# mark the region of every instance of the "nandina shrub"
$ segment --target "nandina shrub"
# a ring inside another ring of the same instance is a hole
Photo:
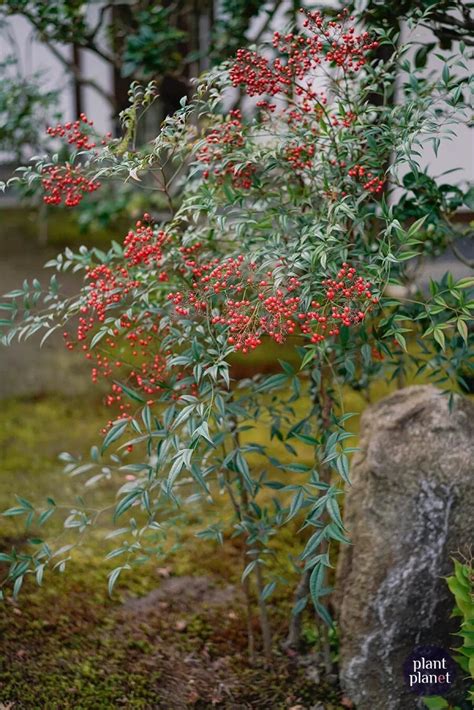
[[[445,129],[465,120],[467,97],[463,54],[446,59],[441,78],[412,68],[405,48],[381,30],[371,35],[359,29],[345,12],[330,21],[317,12],[306,12],[301,29],[273,37],[273,56],[246,49],[197,85],[194,99],[166,121],[153,143],[136,149],[136,121],[153,99],[153,88],[132,87],[130,109],[123,113],[124,137],[118,140],[92,138],[89,121],[49,129],[79,149],[65,166],[57,156],[35,162],[13,180],[42,181],[45,201],[75,204],[105,178],[132,180],[163,193],[170,212],[165,222],[148,213],[106,253],[97,249],[68,250],[46,265],[60,274],[69,269],[84,272],[83,287],[75,299],[62,297],[55,274],[46,290],[36,281],[6,295],[5,342],[44,331],[43,339],[59,328],[69,350],[79,349],[90,362],[93,382],[106,381],[105,403],[112,409],[101,446],[80,460],[65,454],[68,473],[86,475],[88,486],[116,477],[118,499],[111,516],[121,543],[107,555],[121,562],[109,575],[110,591],[122,572],[163,551],[163,539],[173,511],[199,505],[226,493],[234,518],[223,514],[197,535],[221,543],[225,535],[241,536],[245,544],[242,585],[249,596],[252,579],[257,590],[265,653],[271,655],[271,633],[265,602],[284,579],[270,571],[279,532],[295,518],[301,523],[295,541],[295,568],[301,575],[289,640],[296,641],[297,619],[310,598],[323,621],[332,624],[328,606],[329,572],[337,545],[349,541],[340,513],[340,498],[350,478],[344,392],[355,386],[370,399],[370,386],[377,378],[402,379],[409,368],[444,384],[460,382],[468,360],[468,324],[473,309],[467,292],[473,280],[448,277],[425,294],[408,289],[413,263],[432,251],[434,232],[441,251],[457,236],[450,223],[451,212],[470,195],[460,187],[432,192],[428,210],[421,199],[429,177],[419,168],[417,147],[425,140],[439,141]],[[1,558],[10,564],[6,580],[17,594],[26,575],[35,575],[40,583],[47,566],[63,567],[102,512],[82,500],[71,509],[63,525],[80,536],[66,545],[40,542],[32,553],[14,550]],[[235,382],[232,365],[236,352],[245,357],[265,346],[275,372]],[[25,515],[29,526],[40,527],[60,510],[54,497],[41,509],[21,497],[4,515]],[[245,109],[222,110],[232,86],[246,96]],[[374,51],[382,43],[392,48],[389,61],[372,60]],[[389,100],[397,76],[402,89],[398,103]],[[393,283],[405,289],[401,301],[390,295]],[[281,359],[281,345],[292,350],[291,363]],[[262,444],[261,427],[269,434]],[[391,195],[398,186],[402,198]]]

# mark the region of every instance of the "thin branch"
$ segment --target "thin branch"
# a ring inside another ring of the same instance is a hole
[[[93,79],[84,77],[78,67],[64,56],[45,35],[44,31],[34,18],[28,13],[23,12],[23,15],[31,24],[36,30],[40,39],[51,52],[74,77],[79,84],[91,87],[107,100],[115,110],[116,107],[116,101],[114,96],[106,91]],[[94,45],[87,47],[110,63],[112,60]]]
[[[248,40],[253,44],[258,44],[262,37],[269,27],[271,21],[279,8],[281,4],[281,0],[277,0],[274,4],[272,9],[267,12],[267,16],[265,21],[263,25],[255,37]]]
[[[258,560],[255,568],[259,608],[265,658],[268,664],[271,664],[272,652],[272,635],[268,615],[267,607],[262,595],[264,588],[261,566]]]
[[[451,244],[451,248],[453,252],[453,253],[458,260],[471,269],[474,269],[474,260],[469,258],[465,257],[455,244]]]
[[[112,9],[114,3],[107,3],[100,8],[99,17],[96,25],[88,36],[88,41],[93,41],[100,30],[103,24],[104,18],[105,20],[105,15],[108,10]]]
[[[51,52],[74,77],[77,82],[84,86],[88,86],[92,88],[102,96],[115,108],[116,104],[115,97],[106,91],[93,79],[84,77],[78,67],[74,63],[69,61],[52,43],[46,40],[42,39],[44,43]]]
[[[283,643],[283,648],[288,649],[297,649],[299,646],[301,641],[302,621],[302,612],[298,612],[297,614],[292,614],[290,620],[287,637]],[[294,607],[309,593],[309,581],[310,571],[306,570],[302,572],[294,594]]]

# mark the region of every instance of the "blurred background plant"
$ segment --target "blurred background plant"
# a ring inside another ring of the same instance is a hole
[[[47,140],[44,129],[45,125],[62,117],[55,110],[59,92],[52,90],[44,90],[41,85],[42,77],[40,72],[35,73],[31,78],[23,76],[19,68],[17,58],[11,55],[0,63],[0,152],[4,161],[21,163],[28,159],[31,155],[45,149]]]

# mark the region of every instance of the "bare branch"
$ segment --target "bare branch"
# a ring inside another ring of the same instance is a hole
[[[456,258],[461,262],[468,267],[472,269],[474,269],[474,261],[473,259],[469,259],[462,254],[462,253],[455,244],[452,244],[451,247],[453,253]]]
[[[44,39],[41,39],[51,52],[74,77],[76,81],[82,85],[91,87],[107,100],[114,109],[116,108],[116,101],[114,96],[106,91],[101,85],[92,78],[84,77],[79,68],[75,63],[67,59],[51,42]]]

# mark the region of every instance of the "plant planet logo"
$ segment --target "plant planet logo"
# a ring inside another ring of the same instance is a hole
[[[456,672],[456,665],[447,651],[439,647],[433,646],[421,646],[416,648],[404,662],[403,671],[406,685],[411,692],[424,696],[437,695],[446,695],[452,689]]]

